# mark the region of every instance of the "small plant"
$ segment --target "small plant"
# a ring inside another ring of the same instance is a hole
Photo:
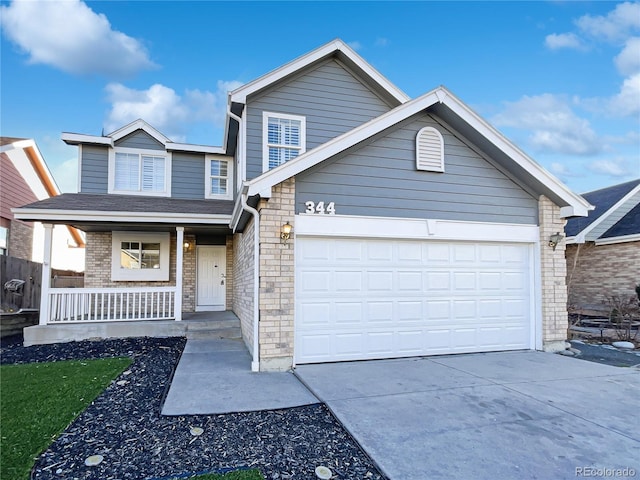
[[[620,295],[611,295],[607,297],[607,302],[610,309],[609,319],[610,323],[614,326],[618,339],[625,341],[633,342],[637,341],[640,330],[638,326],[640,318],[640,284],[635,289],[637,298],[634,296],[625,297]]]

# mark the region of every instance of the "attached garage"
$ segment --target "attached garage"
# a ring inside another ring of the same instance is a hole
[[[345,235],[298,235],[296,248],[295,319],[295,364],[460,353],[514,350],[535,348],[534,243],[529,233],[518,241],[503,241],[441,239],[437,237],[455,237],[451,227],[464,228],[464,222],[438,222],[439,235],[419,235],[415,227],[427,222],[390,220],[396,227],[390,231],[407,230],[402,238],[363,238],[356,219],[351,219],[354,228]],[[327,225],[343,219],[299,217],[297,223],[304,232],[306,224],[310,231],[326,230]],[[478,226],[466,221],[469,238]],[[525,226],[512,226],[519,232],[536,229]]]

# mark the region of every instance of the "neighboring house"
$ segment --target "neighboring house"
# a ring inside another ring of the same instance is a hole
[[[229,309],[240,318],[244,340],[253,356],[252,369],[277,370],[303,363],[521,349],[565,349],[567,323],[564,242],[551,249],[548,238],[563,229],[566,217],[587,215],[591,205],[548,173],[442,86],[412,101],[342,41],[331,42],[229,93],[223,147],[177,144],[140,119],[105,136],[63,133],[64,142],[80,147],[80,194],[66,194],[14,210],[19,219],[74,225],[87,233],[86,288],[73,291],[48,290],[38,339],[62,338],[66,323],[88,322],[87,335],[96,335],[99,320],[181,319],[182,312]],[[145,333],[142,322],[130,322],[131,335]]]
[[[567,281],[569,292],[569,305],[578,309],[606,303],[612,295],[624,298],[635,297],[635,287],[640,284],[640,179],[583,194],[584,198],[595,206],[595,210],[586,218],[571,218],[566,225],[567,245],[566,253],[568,274]]]
[[[34,140],[20,138],[0,137],[0,254],[37,262],[43,262],[44,242],[44,229],[41,223],[24,221],[14,218],[11,208],[61,195],[58,188]],[[52,267],[61,270],[73,270],[79,272],[84,271],[84,233],[70,226],[58,225],[51,240],[55,252]]]

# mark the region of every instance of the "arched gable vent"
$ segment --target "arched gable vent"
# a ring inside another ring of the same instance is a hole
[[[444,143],[443,138],[439,131],[432,127],[424,127],[418,133],[416,139],[416,169],[437,172],[444,172]]]

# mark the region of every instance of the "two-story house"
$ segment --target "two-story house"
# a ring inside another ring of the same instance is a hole
[[[231,309],[239,318],[254,370],[286,369],[303,363],[521,349],[564,349],[567,324],[564,246],[560,239],[567,217],[586,216],[591,206],[541,167],[442,86],[411,100],[342,41],[335,40],[229,93],[225,132],[222,147],[176,144],[141,119],[105,136],[64,133],[62,140],[79,148],[81,193],[64,195],[16,209],[18,219],[70,224],[87,233],[86,288],[73,291],[46,288],[38,342],[73,325],[90,336],[105,335],[106,325],[125,321],[131,335],[149,334],[170,322],[178,332],[182,312]]]

